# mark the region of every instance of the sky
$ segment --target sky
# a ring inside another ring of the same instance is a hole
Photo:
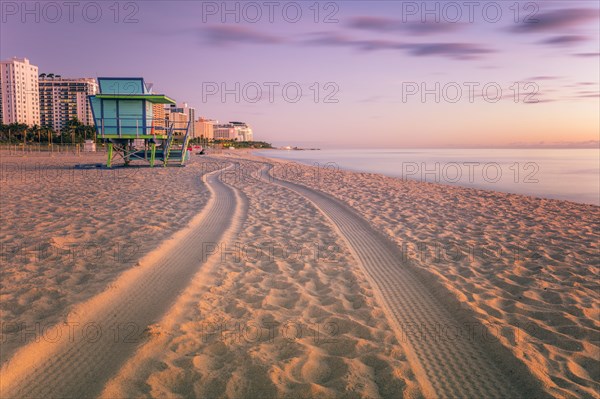
[[[600,1],[510,1],[283,1],[143,1],[1,2],[0,58],[26,57],[44,73],[55,73],[65,77],[140,76],[153,83],[153,90],[195,107],[197,115],[221,121],[245,121],[253,127],[255,138],[281,145],[327,148],[487,147],[528,147],[533,146],[598,147],[600,124]]]

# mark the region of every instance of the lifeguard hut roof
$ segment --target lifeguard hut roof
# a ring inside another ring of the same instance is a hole
[[[98,77],[99,88],[101,94],[152,94],[142,77]]]
[[[163,94],[154,94],[151,89],[147,86],[143,78],[139,77],[98,77],[100,92],[94,97],[98,99],[111,100],[144,100],[151,103],[164,104],[177,104],[174,100]]]
[[[97,94],[95,98],[102,99],[109,99],[132,100],[145,100],[152,103],[163,104],[176,104],[176,101],[165,95],[159,94]]]

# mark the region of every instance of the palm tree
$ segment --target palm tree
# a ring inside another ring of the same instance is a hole
[[[41,143],[40,132],[41,134],[41,127],[36,124],[33,125],[33,126],[29,128],[29,133],[31,134],[32,138],[35,137],[36,133],[38,136],[38,143]]]
[[[26,133],[28,128],[28,124],[18,123],[15,122],[8,125],[5,126],[7,126],[8,134],[8,138],[9,142],[14,140],[13,139],[13,135],[16,141],[24,141],[26,137]]]
[[[70,133],[71,139],[71,143],[75,145],[76,139],[76,135],[81,136],[82,129],[81,131],[81,129],[83,125],[78,119],[78,118],[74,116],[73,118],[68,121],[65,127],[61,133],[61,137],[63,132],[68,136]]]

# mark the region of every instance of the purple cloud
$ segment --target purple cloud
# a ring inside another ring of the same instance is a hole
[[[588,52],[586,53],[578,53],[574,54],[574,56],[581,57],[585,57],[585,58],[589,57],[593,57],[600,58],[600,52]]]
[[[305,42],[305,43],[323,46],[336,46],[353,48],[364,51],[399,49],[405,48],[405,44],[388,40],[384,40],[380,39],[376,40],[355,40],[343,35],[332,33],[316,33],[317,37],[316,37]]]
[[[360,16],[351,18],[348,24],[351,28],[360,29],[383,32],[388,31],[398,30],[401,24],[400,21],[394,19],[382,17],[368,16]]]
[[[308,44],[331,46],[337,46],[353,48],[363,51],[390,50],[403,50],[414,56],[440,56],[459,60],[474,59],[495,51],[470,43],[406,43],[387,40],[356,40],[343,35],[327,33],[319,33],[316,37],[305,42]]]
[[[593,93],[589,94],[582,94],[577,97],[581,98],[600,98],[600,93]]]
[[[367,16],[358,16],[350,19],[348,26],[352,28],[379,32],[402,31],[415,35],[424,35],[440,33],[447,33],[458,30],[464,26],[463,24],[445,22],[430,22],[432,21],[421,22],[417,21],[403,22],[401,20],[383,17]]]
[[[364,51],[388,50],[403,49],[406,45],[401,43],[387,40],[357,40],[352,42],[352,45],[357,48]]]
[[[255,30],[240,26],[226,25],[222,25],[218,26],[211,26],[203,29],[201,34],[206,40],[210,44],[226,46],[228,45],[241,43],[250,44],[276,44],[281,43],[285,40],[279,37],[262,33]]]
[[[440,22],[441,23],[429,22],[424,23],[422,22],[414,21],[405,24],[405,31],[412,34],[417,35],[424,35],[442,33],[447,33],[454,32],[458,30],[463,28],[465,24],[454,23]]]
[[[593,90],[581,90],[576,93],[576,97],[581,98],[596,98],[600,97],[600,92]]]
[[[437,55],[461,60],[478,58],[486,54],[492,53],[495,51],[470,43],[421,43],[417,44],[405,45],[410,51],[410,53],[416,56],[422,56]]]
[[[596,20],[599,18],[598,9],[561,9],[559,10],[555,10],[534,16],[530,22],[526,22],[515,26],[512,30],[513,32],[522,33],[534,33],[552,31],[559,29],[563,29],[576,27],[586,22]]]
[[[540,43],[550,45],[566,46],[583,42],[589,40],[589,37],[581,35],[562,35],[558,36],[551,37],[540,42]]]
[[[541,104],[555,102],[558,100],[554,99],[535,99],[533,100],[528,101],[524,101],[521,103],[526,104]]]
[[[334,33],[328,33],[322,32],[320,33],[313,33],[314,38],[308,40],[304,42],[307,44],[311,44],[325,46],[353,46],[353,41],[349,38],[343,35],[338,34]]]
[[[538,76],[533,76],[526,79],[524,80],[527,81],[531,81],[550,80],[554,80],[562,78],[558,76],[540,75]]]

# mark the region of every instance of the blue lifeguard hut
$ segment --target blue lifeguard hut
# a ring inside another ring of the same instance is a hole
[[[152,168],[158,160],[165,167],[171,162],[183,166],[188,158],[187,147],[189,142],[190,126],[191,121],[180,122],[154,116],[155,105],[162,107],[166,104],[175,104],[174,100],[163,94],[153,94],[142,78],[102,77],[98,79],[100,93],[89,97],[96,130],[98,137],[108,140],[108,152],[107,167],[112,167],[115,156],[120,156],[127,166],[133,161],[141,160],[148,162]]]

